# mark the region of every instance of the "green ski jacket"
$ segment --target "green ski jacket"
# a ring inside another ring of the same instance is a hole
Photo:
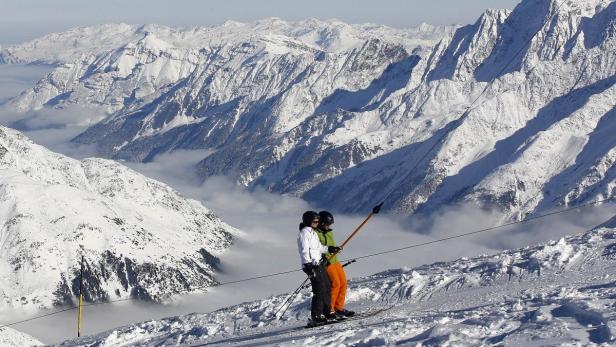
[[[334,238],[333,234],[333,230],[332,230],[325,232],[319,229],[317,229],[316,228],[317,234],[322,245],[331,246],[335,246]],[[330,254],[329,252],[325,254],[328,257],[330,264],[338,263],[339,261],[336,255],[331,258],[329,258]]]

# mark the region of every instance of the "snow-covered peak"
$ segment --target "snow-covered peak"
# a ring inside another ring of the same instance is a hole
[[[214,282],[213,273],[218,261],[216,256],[229,246],[236,230],[224,223],[197,201],[185,199],[170,187],[145,177],[113,161],[93,158],[78,161],[51,152],[33,143],[16,131],[2,127],[0,131],[0,194],[1,238],[0,275],[4,279],[0,285],[0,307],[46,307],[73,302],[77,288],[80,256],[85,256],[84,284],[86,301],[100,301],[130,297],[152,300],[163,300],[173,294],[204,290]]]
[[[512,11],[506,10],[497,10],[487,9],[479,18],[475,23],[458,29],[447,44],[446,48],[434,67],[429,71],[428,80],[438,80],[444,78],[463,81],[472,78],[475,70],[489,55],[500,38],[503,24],[507,19]]]
[[[281,56],[288,56],[277,64],[286,65],[296,65],[290,60],[309,61],[317,56],[320,62],[326,54],[349,55],[365,46],[366,42],[378,40],[385,45],[400,46],[409,51],[419,47],[428,47],[453,31],[454,27],[436,27],[431,31],[411,29],[397,29],[369,24],[353,25],[334,20],[323,21],[314,19],[291,23],[275,17],[247,23],[230,22],[217,26],[182,29],[156,25],[131,26],[124,24],[114,24],[74,29],[66,32],[53,34],[28,42],[3,48],[0,52],[0,62],[11,63],[36,63],[41,62],[58,65],[57,69],[48,75],[36,88],[24,92],[11,103],[20,112],[67,101],[64,96],[75,93],[110,112],[117,112],[129,103],[155,100],[174,84],[186,78],[200,65],[212,71],[232,60],[225,69],[235,69],[243,62],[250,64],[262,60],[276,60]],[[106,89],[108,95],[98,95],[99,89]],[[90,80],[88,87],[80,85],[86,80]],[[74,99],[71,103],[83,103]]]
[[[476,22],[475,25],[479,24],[479,26],[484,27],[491,27],[495,25],[499,25],[503,23],[511,13],[513,11],[506,9],[487,9],[482,14]]]
[[[58,64],[73,62],[82,55],[96,55],[119,46],[131,40],[138,39],[141,35],[137,33],[137,26],[123,24],[107,24],[75,28],[62,32],[52,33],[25,43],[6,46],[0,52],[0,63],[35,63]]]
[[[143,47],[149,50],[156,51],[164,51],[173,48],[172,44],[159,37],[153,32],[148,32],[140,41],[139,39],[138,45],[143,45]]]

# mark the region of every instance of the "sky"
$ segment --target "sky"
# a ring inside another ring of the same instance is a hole
[[[282,0],[215,0],[179,0],[175,1],[159,0],[58,0],[54,1],[42,0],[1,0],[0,21],[0,44],[8,44],[21,42],[38,37],[50,32],[62,31],[72,27],[105,23],[154,24],[189,27],[203,25],[207,26],[220,24],[227,20],[250,21],[268,17],[278,17],[288,20],[300,20],[308,18],[328,19],[335,18],[351,23],[374,23],[397,27],[411,27],[425,22],[431,24],[466,24],[474,22],[486,8],[503,8],[512,9],[520,0],[400,0],[320,0],[304,1]]]

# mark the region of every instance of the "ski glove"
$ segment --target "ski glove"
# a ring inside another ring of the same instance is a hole
[[[331,264],[328,258],[325,254],[323,254],[320,262],[322,264],[326,267],[330,265],[331,265]]]
[[[314,268],[312,264],[308,263],[307,263],[303,265],[302,270],[305,272],[308,277],[313,278],[315,277]]]
[[[334,246],[329,246],[328,248],[328,252],[331,254],[340,253],[338,252],[342,251],[342,247]]]

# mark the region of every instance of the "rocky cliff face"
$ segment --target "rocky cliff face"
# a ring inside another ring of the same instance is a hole
[[[613,129],[615,65],[613,60],[616,6],[609,0],[561,1],[525,0],[512,11],[487,10],[473,25],[452,29],[425,27],[406,31],[370,26],[353,26],[338,22],[305,21],[294,25],[275,19],[250,24],[228,23],[220,27],[181,32],[159,27],[138,28],[130,42],[109,51],[101,51],[59,68],[40,84],[12,101],[15,107],[27,109],[47,104],[58,108],[71,103],[105,105],[113,114],[74,139],[80,143],[96,143],[104,156],[147,162],[159,153],[180,149],[206,148],[216,151],[201,162],[197,169],[202,177],[228,174],[247,187],[263,186],[272,191],[298,195],[320,205],[347,212],[364,211],[392,192],[384,209],[406,214],[429,212],[444,205],[468,200],[498,206],[513,220],[536,211],[613,195],[616,177]],[[14,48],[3,56],[38,56],[29,45]]]
[[[105,301],[132,297],[148,300],[161,301],[172,295],[192,291],[203,291],[214,282],[213,273],[218,264],[217,255],[230,246],[235,229],[225,224],[197,201],[185,199],[168,186],[145,177],[115,162],[102,159],[88,159],[77,161],[49,151],[32,143],[17,131],[0,127],[0,274],[3,279],[0,289],[0,307],[48,307],[72,302],[79,293],[80,261],[84,257],[84,297],[86,301]]]

